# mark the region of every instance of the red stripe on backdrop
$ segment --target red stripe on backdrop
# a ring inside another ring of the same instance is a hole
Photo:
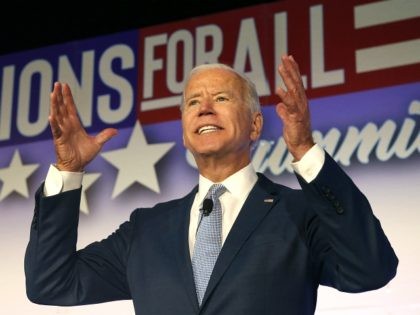
[[[356,27],[355,22],[366,9],[362,4],[380,5],[383,1],[343,1],[326,0],[322,1],[284,1],[216,14],[143,29],[140,33],[139,48],[138,118],[144,124],[177,119],[180,117],[178,108],[183,80],[191,67],[208,59],[235,65],[245,72],[252,71],[261,81],[260,92],[262,105],[277,103],[275,89],[278,82],[276,68],[281,52],[286,51],[294,56],[300,65],[301,73],[306,77],[308,98],[314,98],[406,83],[420,80],[420,55],[420,18],[400,17],[398,21],[387,21],[374,25]],[[376,14],[382,15],[387,12],[373,12],[373,21]]]

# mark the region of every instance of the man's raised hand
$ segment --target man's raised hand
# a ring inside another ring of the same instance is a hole
[[[56,166],[59,170],[77,172],[83,171],[86,165],[98,154],[105,142],[117,134],[117,130],[113,128],[107,128],[103,130],[95,136],[88,135],[83,127],[79,118],[70,87],[64,83],[56,82],[50,97],[50,110],[49,121],[54,141],[56,156]]]
[[[293,156],[295,160],[300,160],[303,156],[314,144],[311,127],[309,108],[305,92],[298,65],[292,56],[282,56],[282,61],[278,68],[278,71],[282,78],[286,86],[286,90],[280,87],[277,88],[277,94],[280,98],[280,102],[276,106],[277,113],[282,120],[284,125],[283,130],[283,136],[289,151]]]

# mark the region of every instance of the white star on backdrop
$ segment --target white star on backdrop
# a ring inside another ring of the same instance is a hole
[[[89,206],[88,206],[86,194],[86,190],[89,189],[92,184],[96,182],[96,181],[101,175],[101,173],[87,173],[83,175],[82,184],[82,191],[80,205],[80,212],[81,212],[87,215],[89,214]]]
[[[18,150],[15,150],[13,157],[8,167],[0,169],[0,179],[3,183],[2,189],[0,193],[0,201],[1,201],[13,192],[16,192],[27,198],[29,197],[28,189],[27,180],[39,166],[39,164],[22,164],[21,156]]]
[[[168,143],[150,144],[147,143],[144,133],[139,122],[137,122],[134,127],[128,144],[126,148],[106,152],[101,154],[103,158],[113,165],[118,169],[118,173],[112,196],[113,199],[134,183],[139,183],[147,187],[153,191],[159,193],[160,191],[159,185],[155,168],[155,164],[172,148],[175,142]]]

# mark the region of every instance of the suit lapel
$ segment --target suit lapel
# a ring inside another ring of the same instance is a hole
[[[194,309],[195,309],[197,313],[199,308],[196,294],[189,248],[188,237],[190,215],[190,211],[197,190],[197,186],[186,197],[182,198],[176,207],[177,209],[173,211],[174,215],[168,223],[168,229],[165,235],[168,241],[162,243],[166,244],[166,250],[170,253],[170,257],[175,257],[176,266],[180,272],[180,278],[182,279],[183,283]]]
[[[269,211],[277,201],[277,193],[274,188],[270,189],[271,184],[266,178],[259,174],[260,177],[247,199],[238,216],[224,244],[212,273],[202,304],[204,305],[226,270],[240,249]]]

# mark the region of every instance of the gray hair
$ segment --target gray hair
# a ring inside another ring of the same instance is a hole
[[[203,70],[216,69],[222,69],[230,71],[237,75],[241,80],[245,88],[245,92],[244,99],[250,110],[251,114],[258,112],[261,112],[261,108],[258,94],[256,88],[255,84],[245,75],[240,73],[233,68],[225,64],[219,63],[213,63],[211,64],[205,64],[199,65],[193,68],[190,72],[185,82],[185,86],[187,85],[193,75]],[[185,98],[185,91],[184,89],[182,96],[180,108],[182,112]]]

